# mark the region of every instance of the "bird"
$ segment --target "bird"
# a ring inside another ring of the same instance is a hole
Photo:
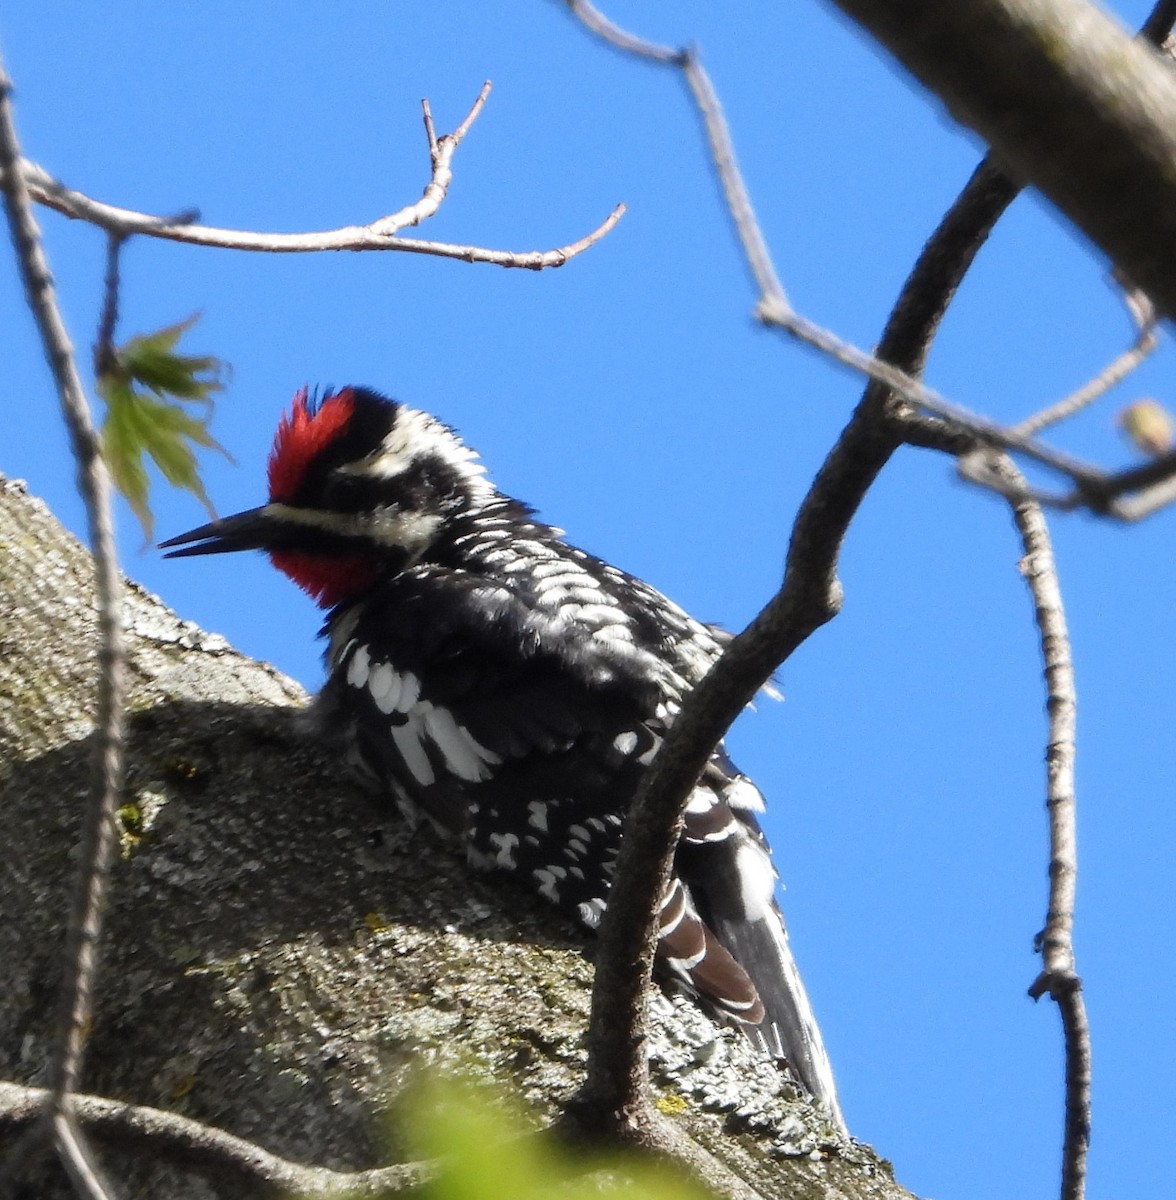
[[[591,932],[605,911],[626,813],[684,698],[718,659],[731,635],[696,620],[650,585],[570,543],[529,506],[497,490],[476,452],[441,420],[368,388],[349,386],[314,393],[303,386],[281,418],[267,464],[268,501],[257,508],[212,521],[161,543],[173,558],[260,549],[325,611],[326,681],[313,706],[321,733],[369,784],[390,796],[413,822],[425,817],[463,850],[473,867],[508,873]],[[687,799],[673,872],[660,903],[655,969],[661,980],[686,992],[719,1021],[740,1028],[761,1051],[780,1059],[836,1126],[845,1129],[832,1069],[775,897],[777,876],[757,815],[764,811],[764,797],[718,746]]]

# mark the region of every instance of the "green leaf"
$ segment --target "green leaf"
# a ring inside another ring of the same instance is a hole
[[[125,384],[113,380],[105,389],[100,380],[99,389],[107,403],[107,413],[102,433],[103,453],[115,487],[125,497],[144,530],[146,540],[151,541],[153,524],[148,503],[149,481],[138,446],[139,439],[133,428],[133,395]]]
[[[417,1090],[409,1105],[410,1136],[421,1156],[438,1161],[438,1173],[423,1190],[427,1200],[598,1200],[615,1196],[618,1200],[705,1200],[705,1192],[671,1168],[626,1154],[590,1157],[571,1153],[545,1135],[535,1133],[509,1103],[485,1089],[433,1080]]]
[[[150,542],[153,535],[153,520],[149,502],[150,479],[143,458],[148,455],[168,483],[193,493],[212,514],[212,508],[201,479],[194,447],[216,450],[230,457],[208,431],[213,409],[212,394],[221,388],[225,365],[215,357],[178,354],[178,343],[199,317],[194,316],[149,334],[135,336],[114,351],[96,385],[108,408],[103,428],[103,452],[114,484],[126,498]],[[199,405],[202,411],[196,415],[183,405]]]

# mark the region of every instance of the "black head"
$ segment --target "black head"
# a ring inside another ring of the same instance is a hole
[[[177,548],[168,556],[181,557],[255,549],[267,550],[276,564],[325,606],[333,606],[385,573],[401,569],[422,555],[450,517],[490,501],[496,494],[477,458],[448,427],[425,414],[363,388],[348,387],[311,398],[304,387],[280,422],[268,466],[269,502],[263,506],[210,523],[160,544]]]

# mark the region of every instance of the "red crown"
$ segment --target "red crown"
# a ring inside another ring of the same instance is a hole
[[[290,413],[282,415],[268,463],[268,484],[270,501],[287,502],[292,500],[303,480],[310,463],[338,435],[351,419],[354,408],[354,398],[350,388],[344,388],[317,404],[309,398],[308,390],[305,386],[296,393]]]

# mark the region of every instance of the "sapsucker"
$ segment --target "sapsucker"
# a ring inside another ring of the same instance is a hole
[[[726,635],[695,620],[654,588],[571,544],[524,504],[496,490],[474,452],[434,417],[357,386],[310,398],[304,388],[280,423],[268,467],[269,500],[261,507],[202,526],[162,544],[178,557],[260,548],[326,610],[328,679],[315,705],[324,730],[376,786],[456,839],[474,865],[510,873],[592,930],[606,906],[624,815],[683,698],[719,657]],[[719,747],[689,796],[673,876],[661,903],[657,970],[772,1054],[780,1056],[835,1121],[841,1122],[832,1071],[775,902],[776,875],[756,815],[764,809],[761,793]]]

